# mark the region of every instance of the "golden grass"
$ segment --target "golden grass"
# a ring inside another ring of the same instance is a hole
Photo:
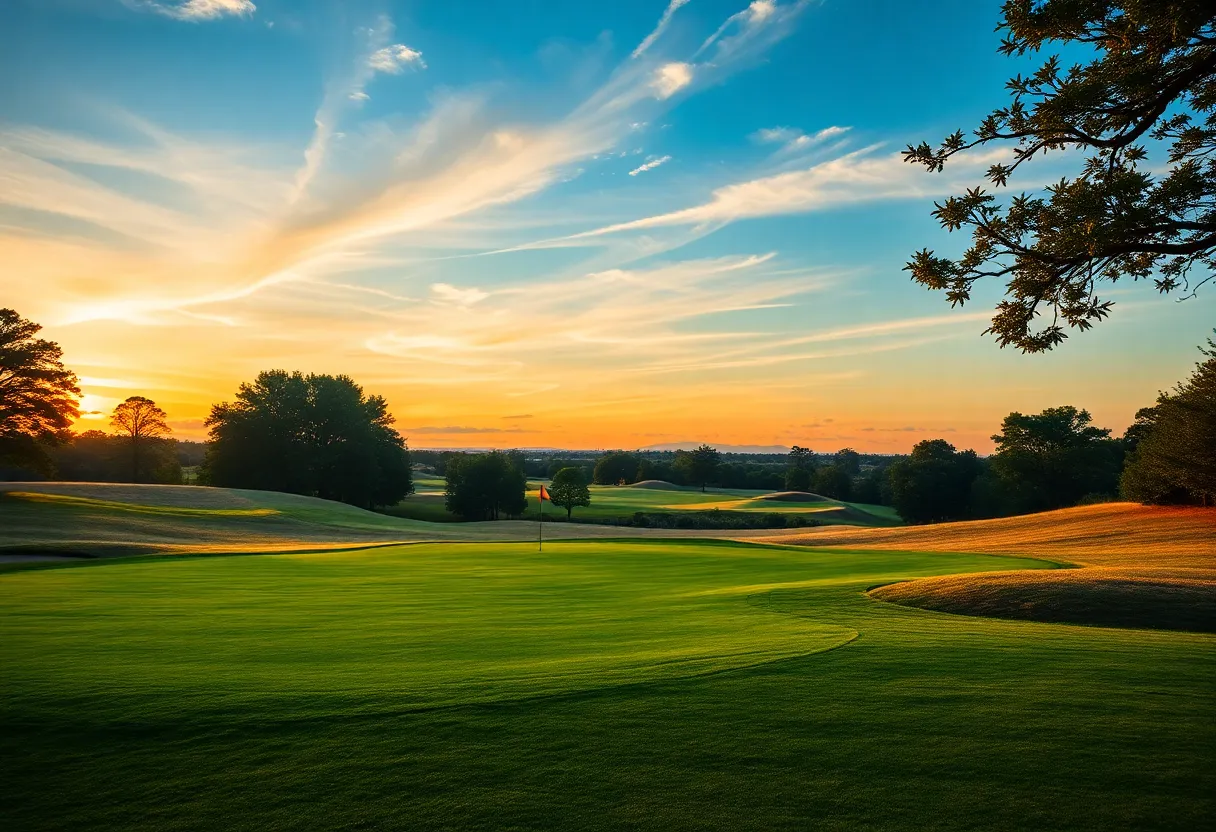
[[[896,528],[819,528],[795,535],[781,534],[764,537],[765,541],[800,545],[919,551],[946,551],[1032,555],[1092,566],[1216,568],[1216,510],[1191,507],[1158,507],[1127,503],[1114,503],[1079,507],[1011,518]]]
[[[950,613],[1106,626],[1139,627],[1216,632],[1216,510],[1190,507],[1157,507],[1120,503],[1080,507],[1012,518],[912,527],[876,529],[819,529],[798,535],[769,536],[765,541],[822,547],[962,552],[1036,556],[1085,567],[1045,571],[1024,571],[945,576],[895,584],[871,590],[871,596],[896,603]]]

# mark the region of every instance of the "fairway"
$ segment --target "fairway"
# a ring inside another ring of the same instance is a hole
[[[771,499],[773,493],[761,490],[709,488],[704,492],[694,488],[660,483],[656,485],[593,485],[589,486],[591,505],[573,509],[573,520],[585,523],[612,522],[627,519],[637,512],[669,514],[712,511],[763,514],[797,515],[816,525],[839,525],[879,526],[898,525],[901,521],[890,507],[844,502],[817,497],[805,500]],[[389,510],[392,515],[422,521],[443,522],[457,519],[444,508],[443,480],[425,479],[419,481],[417,492]],[[528,492],[528,509],[523,516],[529,519],[537,519],[538,491],[536,483],[532,483]],[[547,505],[544,510],[550,520],[564,521],[568,515],[562,507]]]
[[[332,829],[336,828],[691,829],[861,828],[878,829],[1196,829],[1212,819],[1216,638],[1190,633],[1103,629],[952,616],[883,603],[864,594],[877,583],[964,572],[1051,568],[1047,561],[987,555],[807,548],[692,541],[586,542],[548,544],[438,543],[324,554],[138,558],[0,574],[0,659],[5,667],[0,770],[9,829]]]

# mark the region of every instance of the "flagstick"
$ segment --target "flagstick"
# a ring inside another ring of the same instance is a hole
[[[540,518],[538,522],[538,552],[543,552],[543,506],[544,500],[542,495],[543,493],[543,484],[541,484],[538,489],[539,516]]]

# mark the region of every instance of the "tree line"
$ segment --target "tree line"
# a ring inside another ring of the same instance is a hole
[[[1094,424],[1089,412],[1072,406],[1053,407],[1036,414],[1010,413],[994,436],[995,453],[984,459],[941,438],[921,441],[905,456],[862,454],[848,448],[826,455],[795,445],[785,459],[762,455],[725,454],[708,445],[673,452],[615,451],[575,458],[564,452],[528,456],[519,450],[472,453],[421,451],[412,459],[382,396],[370,395],[349,377],[269,370],[239,387],[234,401],[214,404],[206,421],[207,444],[175,442],[164,411],[148,397],[131,396],[113,409],[109,435],[95,429],[72,435],[70,425],[79,415],[77,378],[62,365],[59,346],[36,337],[40,327],[11,310],[0,308],[0,474],[59,476],[71,479],[134,482],[181,482],[183,467],[195,468],[198,484],[292,492],[373,508],[394,505],[413,491],[412,462],[443,472],[447,510],[467,520],[520,516],[526,509],[527,477],[550,478],[550,497],[569,514],[591,500],[588,484],[619,485],[654,479],[690,486],[807,492],[838,500],[893,506],[907,522],[919,523],[1020,514],[1121,497],[1148,503],[1216,503],[1216,341],[1209,340],[1191,376],[1141,411],[1121,438]]]

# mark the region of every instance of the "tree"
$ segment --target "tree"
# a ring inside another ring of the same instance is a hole
[[[835,464],[851,476],[857,475],[860,471],[860,454],[851,448],[845,448],[836,452],[834,456]]]
[[[111,426],[119,436],[123,438],[130,448],[131,482],[141,482],[141,457],[148,444],[167,435],[171,430],[166,421],[167,414],[150,399],[140,396],[131,396],[115,407],[111,421]]]
[[[567,510],[567,518],[571,518],[573,508],[577,506],[589,506],[591,501],[591,495],[583,473],[583,469],[578,467],[568,467],[560,469],[554,476],[548,488],[551,503]]]
[[[607,485],[627,484],[634,482],[640,466],[640,459],[633,454],[622,451],[613,451],[602,456],[596,463],[593,474],[593,480],[596,484]]]
[[[909,456],[895,461],[886,471],[893,505],[903,519],[910,523],[934,523],[960,519],[967,516],[972,485],[980,473],[981,465],[975,452],[970,450],[960,452],[946,440],[938,439],[918,442]]]
[[[1128,430],[1127,442],[1134,443],[1121,479],[1121,491],[1129,498],[1148,503],[1180,503],[1193,501],[1208,505],[1216,501],[1216,341],[1209,339],[1207,349],[1200,349],[1208,359],[1197,364],[1195,372],[1171,394],[1161,394],[1155,407],[1143,409],[1137,413],[1137,420]]]
[[[344,502],[368,508],[394,504],[413,491],[409,452],[400,434],[392,427],[394,420],[383,397],[368,394],[348,376],[306,375],[277,370],[260,373],[254,382],[241,384],[234,402],[214,405],[207,420],[211,441],[205,463],[205,478],[211,485],[291,492]]]
[[[460,454],[449,458],[445,470],[445,506],[449,511],[466,520],[498,520],[501,515],[518,516],[526,511],[526,477],[509,456],[501,451],[494,451],[482,454]]]
[[[1013,412],[1004,419],[1000,433],[993,436],[997,451],[990,459],[991,470],[1008,492],[1013,512],[1041,511],[1075,505],[1081,498],[1091,494],[1112,495],[1116,493],[1123,454],[1121,442],[1109,439],[1109,429],[1094,427],[1089,412],[1068,406],[1045,409],[1041,414],[1029,415]]]
[[[804,447],[795,445],[791,449],[788,455],[789,463],[789,467],[801,470],[813,470],[815,467],[815,454],[811,449]]]
[[[784,486],[787,491],[800,491],[805,492],[810,490],[812,479],[812,471],[805,468],[801,468],[790,466],[785,473]]]
[[[23,318],[14,309],[0,309],[0,461],[48,473],[52,466],[45,449],[67,439],[69,425],[79,416],[78,404],[80,392],[75,375],[61,364],[62,350],[56,343],[35,337],[41,329],[40,325]]]
[[[843,501],[851,499],[852,480],[848,473],[836,463],[819,469],[814,476],[813,485],[814,492],[829,498]]]
[[[986,174],[993,187],[1004,188],[1018,167],[1050,151],[1077,149],[1087,154],[1080,173],[1046,187],[1044,196],[1020,194],[1004,205],[980,186],[935,205],[934,215],[948,231],[971,228],[972,246],[957,262],[922,249],[906,266],[915,281],[945,294],[952,306],[968,302],[974,283],[988,279],[1006,280],[1006,293],[988,330],[1000,344],[1035,353],[1051,349],[1067,338],[1063,325],[1084,331],[1108,316],[1112,303],[1097,296],[1099,284],[1127,277],[1136,280],[1153,277],[1158,291],[1192,290],[1212,279],[1216,261],[1216,15],[1210,0],[1006,0],[998,29],[1005,32],[999,52],[1020,56],[1051,43],[1084,44],[1096,54],[1090,62],[1063,70],[1058,56],[1050,56],[1034,74],[1009,81],[1012,103],[987,115],[970,139],[958,130],[935,148],[926,143],[906,149],[905,159],[938,173],[955,154],[992,143],[1013,142],[1009,163],[993,163]],[[1171,143],[1165,163],[1146,163],[1145,138]],[[1207,274],[1191,286],[1187,275],[1195,267]],[[1051,314],[1045,326],[1037,322],[1044,309]]]
[[[789,491],[808,491],[811,487],[812,480],[815,470],[815,453],[808,448],[794,445],[788,455],[788,465],[785,476],[784,488]]]
[[[702,444],[690,452],[677,451],[674,466],[690,484],[699,485],[703,493],[706,489],[707,483],[714,479],[720,462],[720,454],[715,448]]]

